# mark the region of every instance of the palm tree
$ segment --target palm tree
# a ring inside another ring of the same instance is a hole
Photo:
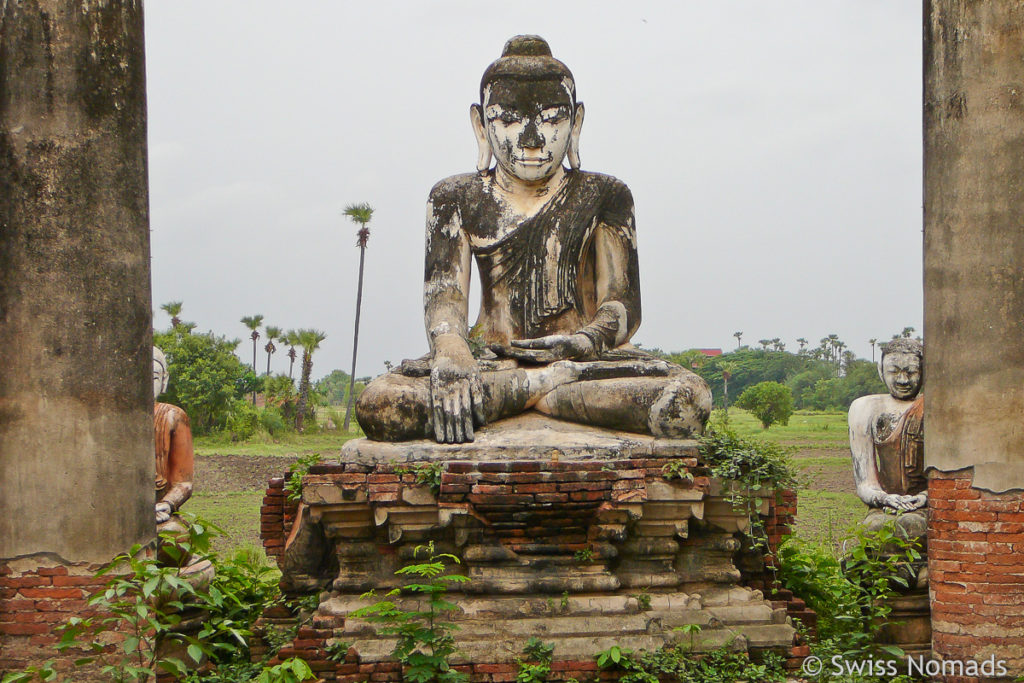
[[[874,364],[875,360],[875,348],[878,341],[877,338],[873,338],[868,340],[872,348],[872,361]]]
[[[903,338],[911,338],[915,330],[915,327],[905,327],[899,335]]]
[[[257,342],[260,337],[258,330],[262,323],[264,315],[256,314],[258,315],[242,317],[241,321],[247,328],[251,330],[251,337],[253,344],[253,358],[252,367],[255,375],[257,372],[256,366],[257,348]],[[252,395],[252,404],[255,405],[256,393],[254,388]]]
[[[733,362],[720,362],[719,366],[721,370],[723,379],[723,391],[724,397],[723,401],[725,414],[728,415],[728,382],[734,372],[737,364]]]
[[[280,338],[281,341],[289,346],[288,356],[290,360],[289,371],[289,378],[293,379],[293,367],[297,355],[294,347],[298,344],[297,334],[295,330],[289,330],[283,334]]]
[[[304,418],[309,396],[311,374],[313,365],[312,356],[326,336],[324,332],[313,329],[303,329],[297,331],[297,343],[303,348],[302,368],[295,422],[295,429],[301,433],[304,428]]]
[[[275,339],[279,339],[282,334],[282,329],[278,327],[270,326],[265,327],[265,334],[267,339],[267,343],[264,348],[267,354],[267,369],[266,373],[269,377],[271,370],[271,356],[277,349],[273,342]]]
[[[799,345],[799,354],[803,354],[808,343],[808,339],[801,337],[796,340]]]
[[[761,344],[762,350],[768,351],[767,350],[770,340],[768,339],[761,339],[757,341],[760,346]]]
[[[161,309],[171,316],[171,324],[172,328],[177,328],[181,322],[180,318],[178,317],[182,310],[183,303],[180,301],[173,301],[161,305]]]
[[[361,305],[365,252],[370,232],[367,226],[372,217],[374,210],[368,203],[351,204],[342,212],[361,227],[357,232],[357,245],[360,249],[360,255],[355,316],[352,366],[350,377],[349,397],[346,410],[343,428],[345,432],[349,430],[354,397],[354,391]]]
[[[738,331],[733,333],[733,336],[737,338],[737,351],[741,346],[741,341],[743,333],[742,331]]]

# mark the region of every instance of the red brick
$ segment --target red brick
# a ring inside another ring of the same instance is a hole
[[[36,570],[36,573],[41,576],[67,576],[68,572],[67,567],[61,566],[47,568],[41,567]]]
[[[40,588],[29,588],[21,589],[20,592],[23,597],[59,599],[64,598],[78,598],[82,597],[82,591],[77,588],[38,587]]]
[[[0,633],[8,635],[29,635],[48,634],[52,629],[52,625],[41,623],[0,623]]]

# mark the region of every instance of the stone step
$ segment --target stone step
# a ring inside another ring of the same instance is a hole
[[[657,650],[674,640],[689,649],[691,641],[689,634],[675,634],[673,639],[667,639],[663,636],[641,635],[610,635],[566,637],[551,639],[555,643],[554,660],[586,661],[594,659],[598,653],[614,646],[635,651],[644,650]],[[462,633],[456,632],[457,654],[450,660],[455,664],[475,662],[501,663],[514,661],[521,656],[529,636],[492,638],[479,640],[462,640]],[[746,651],[747,641],[743,635],[724,629],[717,629],[693,634],[692,645],[693,652],[707,652],[727,646],[736,651]],[[359,655],[360,663],[373,663],[389,659],[396,643],[393,639],[368,639],[353,641],[352,646]],[[543,639],[545,634],[539,633],[534,635]]]
[[[638,590],[611,594],[577,594],[562,596],[556,594],[546,597],[500,596],[468,596],[449,592],[444,599],[458,605],[460,613],[451,617],[453,621],[478,618],[550,617],[611,614],[621,615],[640,612],[637,596],[643,591]],[[650,592],[650,612],[671,612],[709,608],[741,607],[757,605],[770,609],[760,591],[737,587],[702,586],[695,592]],[[345,616],[358,609],[372,604],[378,598],[368,599],[353,595],[339,595],[324,601],[319,608],[321,613],[330,616]],[[427,601],[409,597],[389,598],[404,610],[424,609]],[[729,622],[735,615],[723,611],[721,621]],[[753,620],[763,619],[760,615]]]

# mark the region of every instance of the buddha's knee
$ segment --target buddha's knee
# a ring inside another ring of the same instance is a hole
[[[648,427],[651,435],[667,437],[687,437],[702,434],[712,408],[712,397],[710,389],[705,381],[694,373],[686,372],[673,376],[651,406],[648,416]]]
[[[421,438],[429,435],[430,419],[429,385],[426,378],[408,377],[395,373],[390,373],[377,377],[366,387],[357,400],[355,406],[356,419],[363,431],[371,440],[397,441]]]

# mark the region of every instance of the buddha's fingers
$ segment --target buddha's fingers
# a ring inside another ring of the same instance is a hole
[[[433,412],[433,423],[435,439],[438,443],[445,443],[445,419],[443,401],[443,392],[440,379],[436,373],[431,373],[430,383],[431,387],[431,404]]]
[[[452,396],[452,410],[451,414],[452,426],[453,443],[462,443],[465,441],[464,424],[464,413],[462,395],[462,382],[456,386]]]
[[[486,423],[486,418],[484,410],[482,381],[478,375],[471,378],[470,387],[470,398],[472,411],[476,425],[481,426]]]
[[[552,343],[550,337],[540,337],[542,338],[527,339],[511,340],[510,344],[514,347],[529,349],[546,349],[551,347]]]
[[[443,403],[444,423],[444,443],[454,443],[454,403],[450,389],[446,387]]]
[[[473,417],[471,401],[470,381],[466,381],[461,387],[460,404],[460,421],[463,438],[463,442],[470,442],[474,440],[473,423]]]

